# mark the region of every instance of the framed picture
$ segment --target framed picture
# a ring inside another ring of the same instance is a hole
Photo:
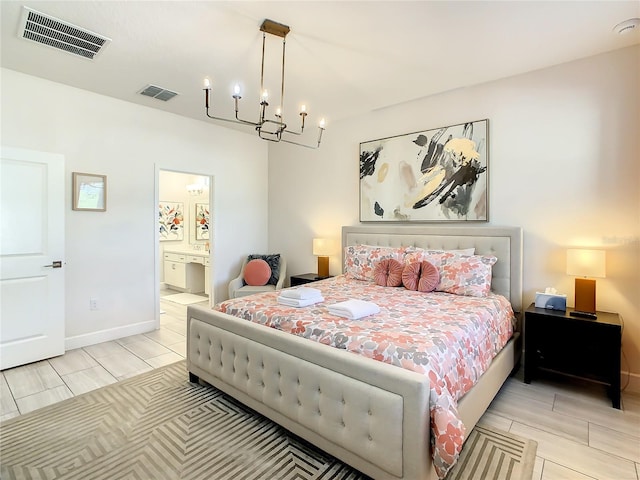
[[[95,211],[106,211],[107,189],[107,179],[106,175],[99,175],[84,173],[72,172],[72,189],[73,193],[72,204],[72,210]]]
[[[184,236],[184,214],[183,203],[167,201],[168,202],[161,201],[159,204],[159,233],[160,241],[183,240]]]
[[[385,221],[390,222],[488,221],[488,119],[476,121],[360,143],[360,221],[365,222]]]
[[[209,203],[195,203],[195,224],[196,240],[208,240],[210,237],[209,233],[210,225]]]

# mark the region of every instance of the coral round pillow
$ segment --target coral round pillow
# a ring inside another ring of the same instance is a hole
[[[439,282],[440,277],[439,272],[437,267],[427,261],[422,261],[420,265],[421,267],[420,272],[420,276],[417,287],[418,291],[425,292],[430,292],[434,290],[437,286]]]
[[[244,270],[244,279],[245,283],[251,286],[263,286],[269,281],[271,274],[271,269],[269,265],[265,260],[259,259],[254,259],[247,263]]]
[[[420,275],[421,263],[419,262],[414,262],[405,265],[403,269],[402,276],[402,283],[406,289],[415,291],[418,290],[418,284]]]
[[[376,263],[374,270],[374,280],[377,285],[388,287],[397,287],[402,285],[402,280],[403,264],[395,259],[384,259]]]

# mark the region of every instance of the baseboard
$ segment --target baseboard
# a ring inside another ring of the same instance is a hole
[[[143,322],[90,333],[71,337],[65,338],[65,350],[71,350],[100,343],[106,342],[133,335],[149,332],[155,330],[157,325],[155,320]]]
[[[640,394],[640,374],[626,372],[622,370],[621,375],[621,388],[625,388],[625,392],[635,393],[636,394]]]

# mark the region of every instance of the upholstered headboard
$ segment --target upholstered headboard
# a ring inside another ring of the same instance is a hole
[[[382,246],[414,246],[426,249],[457,249],[474,247],[477,255],[487,254],[496,256],[498,260],[493,267],[492,278],[492,291],[508,298],[516,312],[522,311],[522,271],[523,259],[522,255],[523,239],[522,229],[517,227],[469,226],[419,226],[364,225],[360,226],[343,226],[342,231],[342,255],[344,256],[344,247],[359,244]],[[344,258],[342,264],[344,270]]]

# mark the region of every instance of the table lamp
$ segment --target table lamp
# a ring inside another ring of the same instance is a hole
[[[576,276],[575,283],[575,306],[574,311],[570,312],[570,315],[580,317],[593,319],[597,318],[596,311],[596,281],[592,278],[586,277],[605,277],[605,250],[577,249],[567,249],[567,262],[566,271],[567,275]]]
[[[320,278],[324,278],[329,277],[329,256],[331,253],[331,246],[329,240],[320,238],[313,238],[313,255],[318,256],[317,276]]]

